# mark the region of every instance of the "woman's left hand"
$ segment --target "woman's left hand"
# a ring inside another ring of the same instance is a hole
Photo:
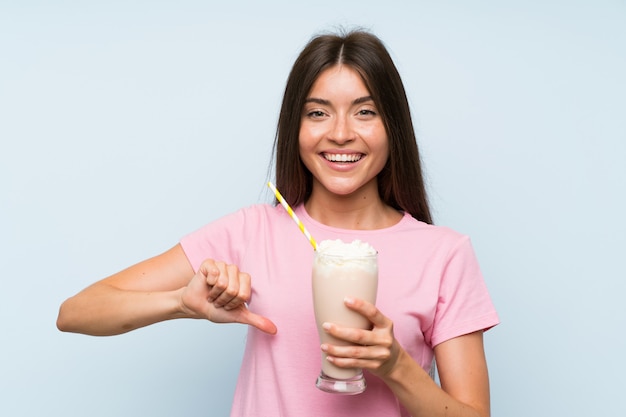
[[[401,348],[394,336],[393,329],[393,322],[385,316],[372,304],[361,299],[347,297],[344,302],[347,307],[368,319],[372,324],[372,330],[367,330],[345,327],[332,323],[325,323],[324,328],[330,335],[350,343],[349,347],[330,344],[322,344],[321,348],[327,355],[329,360],[338,367],[347,368],[353,367],[366,369],[378,376],[384,376],[392,370],[398,359]]]

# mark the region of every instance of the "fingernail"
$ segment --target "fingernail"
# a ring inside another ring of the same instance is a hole
[[[353,303],[354,305],[354,298],[350,297],[345,297],[344,299],[344,303],[352,305]]]
[[[322,324],[323,329],[328,330],[331,328],[331,324],[327,322],[326,322]]]
[[[321,349],[323,352],[327,352],[328,348],[328,345],[327,344],[323,344],[321,345]]]

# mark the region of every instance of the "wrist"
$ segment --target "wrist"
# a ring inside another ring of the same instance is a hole
[[[184,300],[185,287],[180,288],[171,292],[172,300],[172,308],[171,312],[172,318],[198,318],[198,316],[192,309],[188,307]]]
[[[412,383],[418,383],[422,380],[427,380],[432,383],[432,379],[426,371],[402,348],[400,348],[397,359],[393,365],[386,374],[380,377],[389,385],[403,385],[410,381]]]
[[[394,382],[405,380],[407,371],[411,366],[407,361],[414,362],[405,350],[401,347],[399,347],[397,357],[394,363],[382,377],[389,382]]]

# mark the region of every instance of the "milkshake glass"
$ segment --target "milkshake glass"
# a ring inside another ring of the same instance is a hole
[[[377,291],[378,277],[377,252],[370,244],[356,240],[351,243],[345,243],[339,240],[326,240],[319,243],[315,255],[312,273],[312,284],[315,315],[318,331],[321,343],[327,343],[337,345],[349,345],[349,343],[337,339],[329,335],[322,327],[323,323],[328,322],[347,327],[367,329],[372,325],[366,318],[346,307],[343,300],[347,297],[359,298],[375,304]],[[357,394],[365,391],[366,385],[362,370],[358,368],[339,368],[326,360],[326,354],[322,352],[322,369],[316,383],[318,389],[328,392],[342,394]]]

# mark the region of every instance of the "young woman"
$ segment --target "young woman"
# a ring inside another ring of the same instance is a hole
[[[165,253],[142,262],[94,284],[63,303],[57,320],[60,330],[97,335],[114,335],[173,318],[202,318],[218,323],[242,323],[250,325],[245,353],[232,408],[232,416],[489,416],[489,384],[483,345],[483,331],[499,323],[468,238],[449,229],[432,225],[408,103],[400,77],[382,42],[372,34],[356,31],[340,35],[323,35],[312,39],[297,58],[286,85],[276,137],[276,185],[316,239],[362,240],[372,245],[379,253],[379,288],[376,306],[359,299],[346,298],[346,305],[371,321],[371,330],[348,329],[329,322],[325,331],[352,344],[348,346],[320,345],[313,313],[310,278],[314,252],[283,208],[277,205],[254,205],[219,219],[184,237],[181,242]],[[314,382],[320,370],[320,348],[338,367],[359,367],[366,370],[367,391],[357,396],[332,395],[315,389]],[[441,387],[428,375],[435,356]]]

